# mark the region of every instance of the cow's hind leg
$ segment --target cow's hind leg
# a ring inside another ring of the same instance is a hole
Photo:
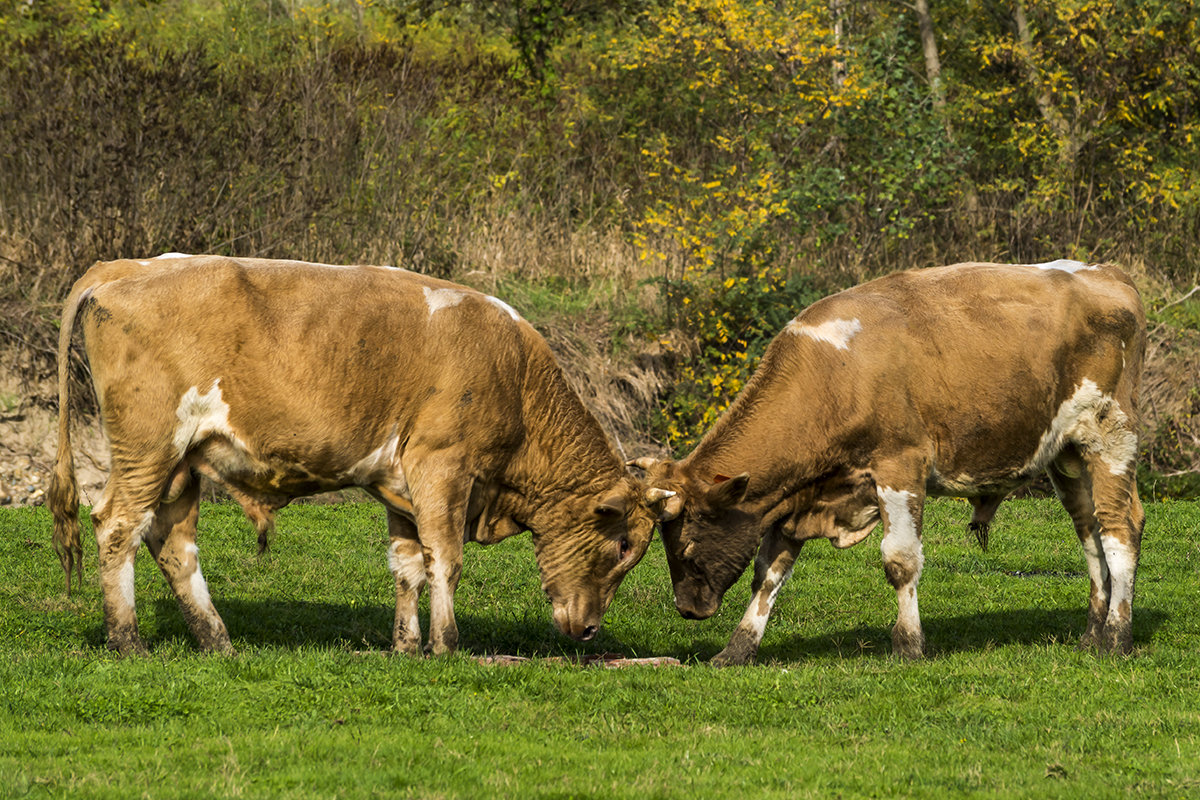
[[[145,541],[180,604],[183,615],[199,647],[204,650],[228,653],[233,652],[226,626],[213,605],[199,562],[196,535],[200,488],[198,480],[185,471],[170,482],[166,498],[155,514],[153,523]]]
[[[973,513],[967,529],[973,533],[982,550],[988,551],[990,525],[998,508],[1005,496],[1004,494],[993,494],[968,498],[973,508]]]
[[[747,664],[755,658],[778,593],[791,576],[795,560],[804,542],[790,540],[776,529],[765,537],[756,558],[751,601],[742,619],[726,647],[710,661],[715,666],[725,666]]]
[[[138,632],[135,595],[135,557],[141,541],[152,525],[154,514],[152,510],[141,509],[120,497],[120,479],[115,475],[110,478],[100,502],[93,510],[91,516],[98,546],[99,574],[108,648],[124,654],[145,654],[147,650]]]
[[[924,495],[919,489],[896,489],[881,483],[878,491],[884,527],[884,536],[881,543],[884,570],[888,580],[897,592],[898,614],[892,637],[894,654],[909,659],[921,658],[924,654],[925,640],[919,614],[917,589],[924,561],[921,537]]]
[[[426,581],[425,559],[414,522],[389,509],[388,514],[389,543],[388,560],[395,584],[396,604],[393,634],[393,652],[411,655],[419,655],[421,647],[421,634],[418,615],[418,596]]]

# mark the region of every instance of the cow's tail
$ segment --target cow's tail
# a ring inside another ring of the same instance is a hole
[[[70,438],[70,348],[75,319],[80,306],[90,293],[89,288],[76,284],[65,303],[59,338],[58,357],[59,407],[58,453],[49,484],[48,503],[54,520],[53,545],[64,569],[68,597],[71,592],[72,570],[77,574],[77,585],[82,585],[82,550],[79,520],[79,493]]]

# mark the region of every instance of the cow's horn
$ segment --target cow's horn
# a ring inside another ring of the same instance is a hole
[[[677,492],[656,487],[652,487],[647,490],[645,495],[646,503],[651,504],[659,502],[675,496]]]
[[[626,466],[633,467],[635,466],[644,470],[648,470],[658,463],[658,460],[652,457],[644,456],[626,462]]]

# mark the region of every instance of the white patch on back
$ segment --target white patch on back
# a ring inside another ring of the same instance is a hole
[[[457,305],[467,296],[466,292],[459,290],[446,288],[434,289],[426,286],[423,290],[431,318],[439,310]]]
[[[154,258],[157,260],[191,258],[191,255],[177,252],[166,252]]]
[[[1021,472],[1031,474],[1045,469],[1068,443],[1074,443],[1085,451],[1097,454],[1115,476],[1124,474],[1136,458],[1137,435],[1129,429],[1128,418],[1114,398],[1102,392],[1094,381],[1085,378],[1072,396],[1063,402],[1048,429],[1040,438],[1037,450]]]
[[[1066,259],[1059,259],[1054,261],[1037,264],[1027,265],[1043,270],[1056,270],[1073,273],[1083,270],[1097,270],[1096,266],[1082,263],[1078,261]]]
[[[220,378],[214,381],[208,392],[201,394],[195,385],[188,389],[181,399],[176,412],[178,423],[173,438],[173,443],[179,456],[183,456],[191,446],[215,434],[224,436],[236,446],[241,447],[241,443],[229,424],[229,406],[223,401],[219,386]]]
[[[511,316],[514,321],[519,321],[522,319],[518,312],[505,302],[493,296],[486,296],[486,300],[502,310],[510,316]]]
[[[859,319],[835,319],[816,325],[806,325],[797,319],[792,321],[786,326],[785,331],[798,335],[806,336],[814,340],[832,344],[836,349],[848,350],[850,340],[863,329]]]

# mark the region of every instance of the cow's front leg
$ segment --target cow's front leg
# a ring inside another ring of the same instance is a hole
[[[1109,591],[1107,612],[1098,641],[1100,650],[1127,655],[1133,648],[1132,613],[1136,575],[1145,516],[1137,491],[1131,462],[1123,471],[1098,458],[1089,459],[1089,469],[1092,479],[1092,497],[1099,529],[1099,543],[1103,560],[1108,572]]]
[[[911,489],[897,489],[880,483],[878,490],[881,513],[884,524],[884,535],[881,545],[885,575],[897,592],[898,614],[892,637],[894,653],[904,658],[913,659],[923,657],[925,642],[919,614],[917,589],[923,565],[921,533],[924,495],[922,491]]]
[[[754,660],[763,636],[767,622],[779,591],[791,576],[795,560],[803,542],[789,539],[775,529],[764,538],[756,558],[751,600],[743,617],[726,647],[709,662],[718,667],[747,664]]]
[[[422,481],[420,489],[413,489],[413,499],[417,528],[423,555],[430,600],[430,623],[426,652],[436,655],[452,652],[457,648],[458,636],[453,601],[461,573],[467,508],[470,491],[469,485],[461,486],[441,477],[448,475],[456,478],[465,472],[461,464],[444,464],[440,469],[431,460],[423,465],[433,480]]]
[[[388,514],[389,543],[388,560],[395,584],[396,604],[393,634],[393,652],[417,656],[421,649],[421,634],[418,615],[418,604],[419,594],[426,581],[425,559],[415,525],[411,520],[389,509]]]
[[[233,652],[226,626],[213,605],[207,585],[200,568],[196,543],[196,531],[199,501],[199,481],[192,479],[177,498],[160,506],[145,541],[181,605],[183,615],[199,647],[204,650],[226,653]]]

